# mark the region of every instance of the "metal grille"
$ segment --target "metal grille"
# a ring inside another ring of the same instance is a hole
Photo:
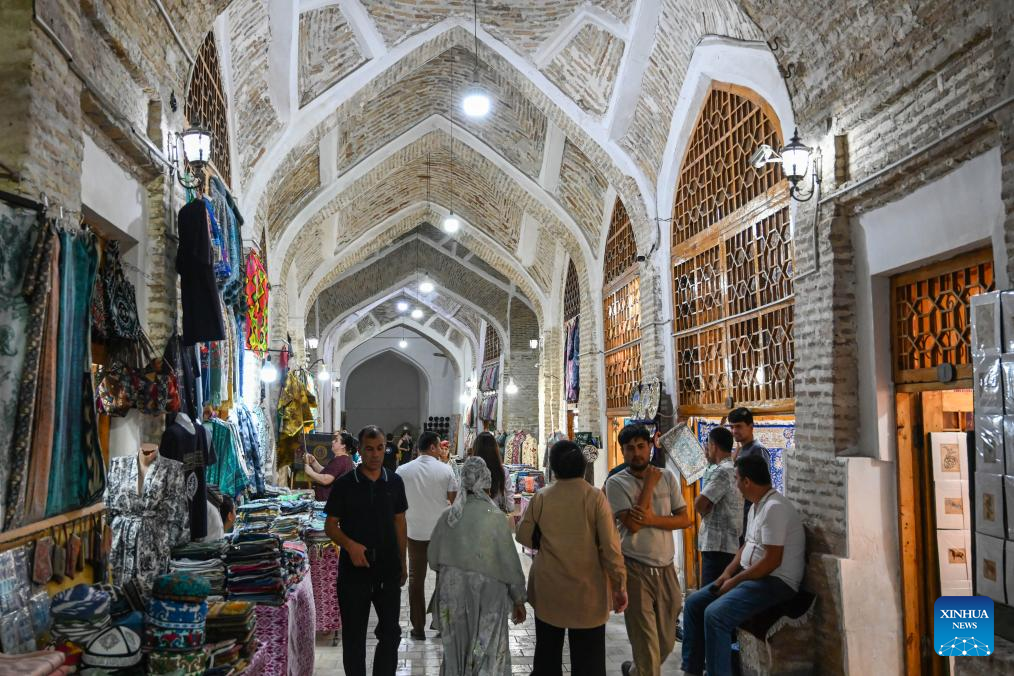
[[[484,363],[492,362],[499,360],[501,353],[501,342],[499,336],[496,331],[492,326],[487,326],[485,336],[483,356]]]
[[[747,161],[759,144],[767,144],[777,148],[781,146],[777,126],[762,104],[744,96],[745,90],[733,87],[715,86],[709,94],[687,148],[674,198],[672,228],[673,245],[683,243],[726,218],[779,183],[780,169],[773,163],[756,170]]]
[[[936,382],[936,366],[950,364],[958,368],[959,376],[970,376],[970,297],[995,289],[991,248],[986,248],[892,278],[894,362],[895,382]]]
[[[721,86],[711,90],[685,156],[673,212],[673,327],[681,413],[715,413],[733,403],[762,409],[785,411],[794,408],[793,297],[793,257],[787,192],[774,165],[756,172],[747,159],[760,143],[780,146],[776,122],[764,103],[754,100],[751,91]]]
[[[636,246],[629,217],[621,200],[617,199],[615,203],[606,243],[604,258],[604,284],[607,286],[623,275],[636,264]]]
[[[639,277],[633,274],[627,282],[608,295],[604,300],[605,351],[617,349],[626,344],[640,339],[641,335],[640,326]]]
[[[212,131],[212,166],[227,185],[231,186],[231,171],[228,126],[227,121],[227,105],[222,84],[219,61],[213,33],[209,32],[199,50],[189,86],[184,109],[185,117],[190,125],[202,126]]]
[[[640,382],[642,376],[641,363],[641,350],[638,342],[621,349],[605,354],[606,399],[607,409],[629,408],[631,387],[636,383]]]
[[[566,279],[563,306],[564,310],[563,317],[565,323],[580,314],[580,293],[576,268],[571,260],[568,267]]]

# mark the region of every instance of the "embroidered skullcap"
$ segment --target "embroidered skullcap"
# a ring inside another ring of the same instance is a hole
[[[152,589],[152,597],[165,600],[171,600],[201,602],[206,599],[211,590],[208,581],[203,577],[184,572],[174,572],[169,574],[160,576],[155,580]]]
[[[123,668],[138,664],[142,658],[141,649],[141,640],[137,633],[127,627],[119,626],[113,626],[103,631],[93,638],[86,646],[82,660],[85,665],[95,667]]]
[[[62,619],[71,620],[90,620],[98,616],[109,616],[110,599],[109,594],[95,586],[84,584],[79,584],[71,588],[62,591],[54,595],[51,605],[51,613],[57,622]]]
[[[174,653],[151,652],[148,657],[148,674],[198,675],[204,673],[207,661],[207,656],[203,649],[191,651]]]

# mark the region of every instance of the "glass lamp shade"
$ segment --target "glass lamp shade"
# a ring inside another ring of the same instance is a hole
[[[529,344],[530,348],[533,350],[537,349],[539,346],[539,340],[537,339],[530,339]]]
[[[404,349],[408,348],[408,343],[406,339],[401,339],[398,344],[399,348]]]
[[[318,380],[322,382],[326,382],[326,381],[330,380],[330,374],[326,368],[327,367],[322,367],[317,376]]]
[[[460,221],[452,212],[444,218],[442,224],[444,231],[450,234],[456,233],[460,228]]]
[[[490,97],[480,87],[473,87],[466,92],[462,100],[462,108],[464,113],[468,116],[474,118],[480,118],[484,117],[489,113],[491,106]]]
[[[513,395],[517,393],[519,389],[511,376],[508,381],[507,385],[505,387],[505,393],[509,395]]]
[[[272,383],[276,381],[278,377],[278,371],[269,358],[265,362],[260,371],[260,378],[263,383]]]
[[[400,301],[396,303],[396,308],[398,312],[406,312],[408,309],[408,303],[404,301]]]
[[[198,127],[194,127],[182,133],[181,137],[183,145],[184,155],[188,163],[195,166],[201,166],[211,160],[211,134],[208,130]]]
[[[418,320],[422,318],[423,316],[423,312],[421,309],[417,308],[411,312],[411,316],[413,319]]]
[[[418,287],[420,292],[425,293],[429,293],[433,291],[435,287],[434,283],[427,277],[424,277],[420,283]]]
[[[794,134],[789,143],[781,149],[780,153],[783,171],[786,177],[794,183],[804,178],[807,172],[809,165],[811,149],[805,145],[801,143],[798,134]]]
[[[308,348],[313,350],[317,349],[319,343],[319,339],[315,337],[307,338],[307,344]]]

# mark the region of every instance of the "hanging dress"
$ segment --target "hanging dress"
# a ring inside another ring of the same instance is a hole
[[[212,246],[209,214],[204,200],[195,199],[180,209],[178,216],[179,243],[176,260],[176,269],[180,276],[183,316],[183,345],[191,345],[197,343],[223,340],[225,335],[218,288],[216,282],[214,251]]]
[[[167,571],[172,547],[187,541],[189,536],[187,503],[183,463],[159,456],[148,469],[140,493],[138,491],[138,457],[134,455],[112,459],[105,497],[113,538],[112,549],[110,558],[114,584],[120,585],[135,578],[147,594],[155,578]]]

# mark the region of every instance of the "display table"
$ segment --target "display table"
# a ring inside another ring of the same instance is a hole
[[[245,674],[249,676],[311,676],[314,670],[314,653],[316,616],[312,576],[308,575],[289,592],[285,604],[279,606],[257,605],[256,637],[260,645]]]
[[[309,545],[309,558],[316,612],[316,632],[321,633],[336,632],[341,629],[341,621],[337,597],[337,587],[339,550],[335,545],[320,546]]]

